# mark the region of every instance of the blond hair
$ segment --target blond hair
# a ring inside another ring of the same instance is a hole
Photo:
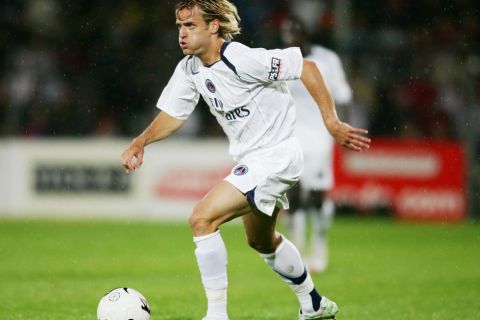
[[[203,14],[203,19],[208,23],[216,19],[220,21],[219,28],[219,36],[226,40],[232,40],[234,35],[240,34],[241,29],[239,26],[240,18],[236,6],[227,0],[181,0],[177,2],[175,10],[176,13],[181,10],[187,8],[192,8],[196,6],[202,10]]]

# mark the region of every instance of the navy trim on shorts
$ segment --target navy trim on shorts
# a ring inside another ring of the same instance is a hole
[[[256,205],[254,200],[256,187],[255,188],[251,190],[246,193],[247,200],[252,208],[259,210]]]

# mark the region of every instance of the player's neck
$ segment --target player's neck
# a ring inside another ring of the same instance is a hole
[[[202,62],[205,65],[211,65],[221,59],[221,53],[220,53],[222,45],[225,40],[221,38],[215,38],[212,42],[212,43],[208,48],[203,54],[198,55],[198,57]]]

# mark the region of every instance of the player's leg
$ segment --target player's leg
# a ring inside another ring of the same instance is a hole
[[[332,224],[334,212],[334,204],[332,200],[326,197],[325,192],[320,190],[321,191],[311,191],[310,196],[310,204],[312,215],[311,214],[312,226],[312,234],[311,257],[309,260],[309,268],[310,272],[315,273],[323,272],[326,268],[328,263],[328,247],[327,234]]]
[[[244,195],[236,188],[228,182],[222,181],[209,192],[195,207],[189,221],[193,233],[196,246],[195,254],[197,259],[202,281],[206,294],[208,302],[208,308],[207,313],[204,319],[211,320],[228,320],[227,309],[227,252],[218,227],[223,223],[244,214],[250,210],[248,203]]]
[[[289,285],[296,295],[301,305],[301,319],[320,319],[333,318],[338,310],[337,305],[326,298],[319,295],[296,247],[287,239],[282,235],[275,231],[276,221],[279,209],[276,209],[271,217],[256,210],[254,210],[242,217],[248,242],[251,247],[258,251],[269,267],[279,275],[283,281]]]
[[[210,190],[206,196],[195,206],[189,219],[189,223],[194,236],[198,237],[207,235],[217,231],[220,225],[237,217],[244,215],[250,211],[250,207],[245,195],[229,182],[223,180]]]
[[[301,183],[299,182],[287,192],[290,207],[287,212],[286,216],[288,233],[289,237],[295,245],[303,257],[306,248],[305,247],[306,239],[307,235],[306,231],[307,221],[307,216],[306,207],[304,203],[304,198],[302,192]]]
[[[306,165],[309,174],[302,177],[305,189],[308,193],[308,208],[311,233],[310,251],[307,258],[309,271],[313,273],[324,271],[327,265],[327,242],[326,233],[330,226],[333,213],[332,208],[332,203],[326,199],[326,191],[333,187],[333,141],[330,136],[324,136],[321,146],[317,145],[314,153],[313,149],[309,161]]]

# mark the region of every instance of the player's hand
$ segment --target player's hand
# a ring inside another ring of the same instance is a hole
[[[123,163],[122,164],[127,174],[139,168],[143,164],[144,146],[145,144],[140,141],[142,140],[135,139],[130,145],[122,154],[122,159]]]
[[[329,130],[336,142],[345,147],[351,150],[359,152],[367,149],[370,147],[371,139],[363,135],[368,134],[368,131],[364,129],[353,128],[348,124],[343,122],[339,122],[334,125]]]

